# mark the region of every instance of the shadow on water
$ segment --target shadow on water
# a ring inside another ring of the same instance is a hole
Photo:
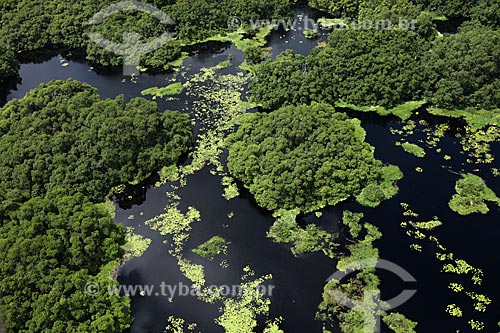
[[[146,200],[147,193],[154,185],[154,184],[160,180],[160,177],[156,172],[149,177],[143,181],[138,184],[133,185],[131,184],[124,185],[124,189],[113,194],[112,199],[117,204],[119,208],[125,210],[130,209],[134,206],[142,205]]]

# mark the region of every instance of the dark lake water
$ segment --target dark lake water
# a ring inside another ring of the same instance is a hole
[[[469,332],[466,323],[470,318],[486,322],[486,332],[493,332],[499,319],[500,288],[496,284],[499,275],[496,254],[500,252],[500,209],[492,204],[489,215],[458,216],[448,208],[448,202],[454,192],[454,186],[459,176],[442,166],[450,167],[455,172],[476,171],[496,193],[500,194],[500,184],[490,171],[490,167],[498,167],[498,160],[492,165],[468,165],[460,151],[460,143],[452,131],[445,136],[439,145],[445,152],[440,154],[428,149],[426,159],[419,159],[406,153],[394,143],[400,139],[389,132],[390,127],[400,128],[399,121],[358,113],[367,132],[367,141],[376,147],[376,157],[387,163],[399,165],[406,177],[399,182],[400,190],[398,196],[375,209],[368,209],[351,202],[327,209],[319,223],[334,232],[343,209],[364,212],[366,221],[378,226],[385,236],[376,244],[380,250],[382,258],[400,265],[417,279],[417,294],[397,310],[419,323],[417,332]],[[283,328],[287,333],[321,333],[321,324],[314,319],[326,279],[335,271],[335,262],[318,253],[295,258],[286,245],[276,244],[266,238],[266,232],[274,221],[269,213],[258,208],[248,194],[229,201],[222,198],[221,179],[204,170],[188,178],[188,185],[179,191],[182,198],[182,207],[195,206],[201,213],[204,221],[195,224],[185,251],[185,257],[205,266],[207,284],[239,284],[243,266],[250,265],[258,277],[272,272],[274,288],[270,317],[284,317]],[[135,227],[135,232],[152,239],[152,244],[143,256],[129,261],[120,271],[118,279],[124,285],[159,285],[162,281],[168,284],[190,283],[179,271],[176,261],[162,242],[167,239],[143,224],[144,222],[162,213],[168,202],[166,186],[144,189],[142,200],[128,209],[117,209],[116,222]],[[447,286],[451,282],[462,282],[468,291],[472,287],[467,277],[441,273],[441,265],[434,256],[435,250],[429,245],[423,253],[412,252],[408,247],[413,242],[399,225],[403,220],[401,202],[408,202],[412,209],[421,214],[420,220],[426,221],[437,215],[445,224],[432,233],[456,256],[485,271],[484,286],[473,289],[489,296],[494,301],[485,314],[475,312],[464,294],[454,294]],[[21,65],[22,82],[7,98],[19,98],[42,82],[71,78],[89,83],[98,89],[102,97],[110,98],[123,94],[128,99],[139,96],[141,91],[150,87],[163,86],[177,74],[148,75],[143,73],[135,83],[118,73],[95,73],[88,64],[72,61],[64,68],[56,57],[42,63]],[[219,305],[210,305],[191,297],[176,297],[171,303],[164,297],[132,297],[133,332],[163,333],[168,315],[173,315],[197,323],[202,332],[223,332],[213,319],[219,316]],[[304,54],[309,53],[316,43],[305,38],[301,31],[274,32],[270,40],[274,55],[288,48]],[[213,66],[232,55],[235,63],[242,62],[242,54],[231,45],[214,52],[197,54],[188,58],[184,64],[192,74],[204,67]],[[221,268],[219,259],[208,261],[192,254],[190,250],[215,235],[220,235],[230,242],[227,256],[222,257],[229,263],[229,268]],[[393,275],[382,273],[382,298],[387,299],[399,294],[406,286]],[[158,101],[160,109],[185,109],[190,99],[183,94],[178,101]],[[466,320],[453,319],[445,313],[446,305],[454,303],[462,306]],[[500,157],[500,144],[492,145],[493,154]],[[453,156],[451,161],[444,161],[443,153]],[[414,143],[421,137],[417,134],[410,139]],[[424,169],[423,173],[415,172],[417,165]],[[226,216],[231,212],[236,214],[232,220]],[[432,124],[441,120],[428,118]],[[127,219],[134,214],[135,220]]]

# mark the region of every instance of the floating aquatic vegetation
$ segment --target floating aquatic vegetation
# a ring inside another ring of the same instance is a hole
[[[411,244],[410,247],[410,249],[415,250],[413,251],[421,252],[423,251],[423,247],[421,245],[417,244]]]
[[[466,134],[462,138],[460,143],[461,143],[463,151],[469,155],[467,161],[468,163],[483,164],[489,164],[494,161],[494,157],[491,153],[491,143],[496,142],[500,140],[500,128],[496,126],[491,126],[484,129],[474,129],[470,127],[466,127]]]
[[[229,60],[225,60],[227,61],[223,61],[219,63],[216,67],[218,69],[223,69],[231,67],[233,65],[231,61]]]
[[[417,122],[409,120],[399,129],[390,127],[390,132],[394,135],[398,135],[403,138],[402,142],[396,142],[396,146],[401,146],[405,151],[418,157],[422,158],[426,156],[426,152],[425,148],[418,144],[407,142],[405,142],[408,137],[418,133],[423,133],[427,137],[424,139],[418,139],[419,142],[424,144],[431,149],[435,149],[437,153],[441,153],[443,148],[438,148],[438,145],[446,134],[446,132],[450,129],[450,125],[446,124],[439,124],[431,125],[426,120],[422,119]],[[450,160],[452,156],[444,155],[445,160]],[[423,172],[420,168],[416,171]]]
[[[224,192],[223,196],[226,200],[230,200],[239,196],[239,191],[238,187],[235,182],[233,177],[227,176],[223,176],[222,179],[222,184],[224,188]]]
[[[180,94],[184,89],[184,87],[182,83],[178,82],[170,84],[168,86],[159,88],[160,87],[154,87],[147,89],[143,90],[140,94],[144,96],[148,95],[152,95],[154,100],[156,98],[161,98],[169,96],[174,96]]]
[[[285,333],[284,331],[279,328],[283,321],[284,320],[280,317],[272,321],[268,321],[263,333]]]
[[[406,142],[402,144],[401,143],[402,148],[407,152],[417,157],[421,158],[425,157],[426,153],[424,149],[419,146],[418,145]]]
[[[468,322],[471,328],[474,330],[480,331],[484,329],[485,325],[484,326],[484,322],[473,320],[469,320]]]
[[[415,329],[417,325],[417,323],[410,320],[403,315],[399,313],[392,313],[388,314],[384,314],[382,319],[385,324],[395,333],[415,333]]]
[[[191,223],[198,221],[201,221],[201,217],[200,212],[193,207],[188,207],[187,212],[183,214],[178,207],[178,203],[170,204],[166,209],[166,213],[160,215],[151,220],[145,222],[145,224],[151,227],[151,229],[158,231],[162,236],[171,235],[174,242],[174,248],[171,250],[178,255],[182,250],[185,242],[189,237],[189,233],[191,230]]]
[[[459,306],[456,305],[456,304],[452,304],[447,306],[446,311],[450,316],[457,317],[462,317],[463,315],[463,313]]]
[[[468,109],[464,110],[458,109],[452,110],[448,110],[431,107],[428,108],[428,112],[433,115],[454,118],[463,118],[468,123],[469,127],[475,130],[483,128],[489,126],[497,126],[500,122],[500,113],[498,109],[494,110],[482,110]]]
[[[183,275],[193,283],[193,288],[200,289],[205,285],[205,279],[204,266],[197,264],[193,264],[188,260],[182,259],[180,256],[178,259],[178,265]]]
[[[437,147],[437,146],[450,128],[451,127],[447,124],[437,124],[439,125],[435,125],[434,130],[432,131],[427,132],[426,144],[430,147]]]
[[[202,257],[207,258],[213,257],[222,253],[227,253],[227,243],[224,238],[218,236],[214,236],[204,243],[199,245],[198,248],[191,250],[196,254]]]
[[[361,221],[363,219],[364,215],[361,213],[355,213],[348,211],[344,211],[343,216],[342,223],[350,228],[349,229],[350,234],[353,238],[357,238],[362,230],[363,228]]]
[[[435,217],[429,222],[417,222],[409,221],[401,223],[401,227],[405,229],[412,228],[415,230],[406,230],[407,235],[422,241],[426,239],[430,240],[441,252],[435,252],[436,258],[443,263],[442,272],[458,275],[468,275],[473,285],[482,285],[484,274],[482,270],[471,265],[462,259],[455,258],[455,255],[447,250],[439,241],[436,236],[431,235],[427,235],[423,232],[431,231],[443,224]],[[455,293],[465,293],[473,302],[473,306],[476,311],[485,312],[487,307],[492,302],[487,296],[470,291],[465,292],[464,286],[461,283],[453,282],[447,287]],[[447,306],[446,312],[452,316],[457,317],[462,317],[462,310],[454,304]],[[405,216],[419,215],[410,210],[409,204],[403,203],[401,205],[405,212],[409,212]],[[423,246],[420,244],[411,244],[410,249],[423,253]],[[478,322],[475,329],[479,329],[482,323]]]
[[[225,329],[225,333],[253,333],[257,325],[257,316],[267,316],[269,312],[271,301],[259,292],[259,287],[266,281],[272,278],[270,274],[254,280],[249,279],[255,274],[249,267],[245,267],[243,272],[247,273],[242,277],[241,292],[239,296],[235,298],[226,298],[222,300],[223,305],[220,310],[223,314],[214,321]]]
[[[492,300],[488,297],[486,295],[474,293],[475,292],[466,292],[466,295],[470,297],[473,301],[477,301],[474,305],[475,310],[479,311],[480,312],[484,312],[486,311],[486,307],[492,303]]]
[[[228,261],[224,259],[224,260],[221,261],[219,265],[220,265],[221,268],[227,268],[229,267],[229,263]]]
[[[410,207],[409,204],[405,203],[400,203],[401,207],[405,210],[404,211],[403,215],[406,216],[417,217],[420,215],[417,213],[412,211],[409,207]]]
[[[377,292],[380,281],[372,267],[364,267],[364,263],[372,262],[374,266],[379,256],[378,249],[373,246],[373,242],[382,237],[380,231],[374,226],[368,223],[360,223],[364,214],[345,212],[343,223],[350,227],[350,235],[357,235],[351,240],[352,244],[347,246],[348,255],[343,256],[339,253],[335,253],[338,259],[337,270],[342,271],[352,270],[356,272],[341,280],[331,279],[324,287],[323,300],[319,306],[318,319],[323,320],[325,324],[333,322],[338,323],[341,328],[342,332],[360,332],[367,328],[374,331],[376,322],[364,322],[363,315],[368,313],[373,315],[377,314],[381,315],[384,321],[394,332],[403,333],[414,333],[417,324],[399,313],[380,313],[379,304],[368,301],[364,298],[365,292]],[[343,302],[339,302],[338,295],[339,291],[345,297],[360,302],[353,308],[347,308]],[[323,332],[330,332],[325,326]]]
[[[468,173],[470,174],[463,175],[461,179],[457,181],[455,188],[457,193],[452,198],[449,203],[450,208],[461,215],[468,215],[474,213],[479,213],[486,214],[490,211],[485,201],[490,201],[495,203],[500,206],[500,200],[492,190],[486,185],[483,179],[478,176]]]
[[[318,38],[319,34],[318,30],[316,29],[311,29],[307,30],[304,30],[303,33],[306,38],[310,39],[314,39]]]
[[[463,291],[464,289],[463,285],[458,283],[450,283],[449,288],[455,292],[458,293]]]
[[[126,244],[122,247],[125,253],[122,260],[126,261],[135,257],[141,257],[148,248],[151,243],[151,239],[149,239],[141,235],[134,234],[134,229],[128,226],[127,231]]]
[[[443,223],[436,217],[434,217],[433,220],[426,222],[410,222],[408,223],[414,227],[414,228],[419,229],[428,230],[432,230],[442,225]]]
[[[334,236],[328,232],[320,229],[315,225],[311,224],[306,226],[305,228],[301,228],[296,222],[296,218],[300,211],[299,209],[289,211],[281,210],[272,215],[277,218],[275,222],[268,232],[267,237],[271,238],[275,242],[288,243],[292,244],[291,251],[295,256],[311,252],[322,251],[326,254],[327,250],[335,247],[334,240]]]
[[[453,263],[448,263],[443,266],[443,272],[449,273],[453,273],[459,275],[466,275],[472,272],[472,276],[471,281],[475,284],[481,285],[483,278],[484,274],[482,270],[474,267],[469,264],[464,260],[460,259],[455,259]],[[445,258],[448,259],[450,258]]]
[[[403,120],[410,118],[413,113],[427,103],[426,101],[410,101],[390,109],[380,106],[358,106],[353,104],[340,102],[335,103],[335,107],[343,108],[347,108],[355,111],[364,112],[374,112],[382,116],[386,116],[393,115]]]
[[[172,316],[169,316],[168,320],[168,324],[165,330],[165,333],[183,333],[190,332],[194,333],[196,329],[197,325],[196,323],[187,324],[185,320],[181,318],[177,318]]]

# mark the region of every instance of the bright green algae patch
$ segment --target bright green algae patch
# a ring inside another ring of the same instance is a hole
[[[478,110],[470,108],[471,109],[456,109],[450,110],[438,108],[428,108],[428,112],[433,115],[454,118],[463,118],[472,128],[476,130],[488,126],[496,126],[500,125],[500,109],[490,110]]]
[[[404,150],[409,153],[417,157],[423,158],[426,154],[425,150],[421,147],[415,144],[414,144],[406,142],[401,145]]]
[[[225,239],[219,236],[214,236],[204,243],[199,245],[197,248],[192,250],[194,253],[202,257],[207,258],[215,256],[225,251],[226,246],[226,242]]]
[[[184,89],[184,87],[182,83],[178,82],[177,83],[173,83],[165,87],[154,87],[147,89],[143,90],[141,93],[143,96],[148,95],[153,95],[154,97],[158,97],[160,98],[168,96],[174,96],[180,94]]]

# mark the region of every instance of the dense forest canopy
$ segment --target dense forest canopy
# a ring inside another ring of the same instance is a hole
[[[316,49],[307,57],[296,55],[290,50],[279,55],[275,61],[268,61],[256,67],[254,79],[250,86],[251,99],[267,109],[273,109],[285,104],[294,105],[313,101],[333,104],[341,102],[363,106],[371,106],[378,105],[386,107],[393,107],[408,101],[419,100],[422,94],[422,59],[429,46],[429,42],[414,31],[402,30],[387,31],[373,30],[334,30],[330,36],[328,45],[322,49]]]
[[[252,101],[267,109],[276,109],[283,105],[296,105],[313,102],[326,102],[332,105],[354,105],[362,107],[380,106],[391,109],[407,102],[424,100],[439,108],[450,110],[459,109],[472,110],[495,110],[500,108],[500,36],[499,32],[476,21],[464,23],[456,34],[437,35],[434,26],[427,16],[420,16],[416,30],[372,30],[336,29],[330,34],[328,46],[314,50],[306,57],[295,54],[290,50],[283,52],[274,61],[268,60],[255,67],[254,78],[249,87]]]
[[[101,203],[114,185],[141,180],[162,167],[177,163],[181,155],[189,149],[192,139],[191,125],[188,117],[178,112],[159,112],[157,104],[140,98],[125,103],[124,98],[100,100],[96,88],[70,79],[66,81],[53,81],[42,85],[30,92],[21,100],[13,100],[0,110],[0,201],[0,276],[1,312],[5,317],[4,326],[11,332],[126,332],[131,322],[128,299],[103,290],[93,297],[85,293],[85,285],[92,281],[103,286],[115,284],[109,273],[121,257],[125,236],[123,228],[115,223],[108,209]]]
[[[0,37],[10,51],[17,55],[25,55],[38,50],[61,48],[73,50],[84,50],[89,61],[102,66],[117,66],[122,64],[121,57],[106,51],[98,46],[85,35],[89,32],[98,32],[111,41],[121,43],[124,32],[136,32],[140,34],[142,42],[151,41],[165,32],[173,32],[177,34],[176,39],[157,50],[142,57],[142,64],[152,68],[163,69],[168,62],[175,60],[181,55],[181,45],[208,37],[215,34],[230,31],[227,21],[230,16],[238,16],[245,20],[260,18],[280,18],[290,16],[290,10],[294,0],[247,1],[243,0],[168,0],[150,1],[154,5],[175,21],[174,25],[163,24],[157,19],[147,13],[132,11],[119,12],[107,18],[100,25],[90,25],[86,22],[101,10],[118,1],[79,0],[64,4],[57,0],[26,0],[18,1],[0,0]],[[3,56],[0,60],[0,70],[6,64],[10,64],[9,71],[1,71],[0,78],[13,74],[14,64],[4,61]]]
[[[378,17],[385,17],[388,9],[395,13],[399,13],[401,17],[409,19],[417,17],[419,11],[424,11],[433,13],[438,16],[445,16],[450,19],[466,20],[471,19],[478,20],[482,23],[489,26],[498,27],[500,23],[500,3],[495,0],[450,1],[449,0],[358,0],[310,0],[309,4],[313,7],[323,11],[327,12],[336,17],[342,17],[354,19],[361,19],[366,18],[364,12],[377,12],[382,15]]]
[[[134,99],[126,104],[122,96],[115,99],[101,100],[95,88],[73,80],[55,81],[45,84],[30,92],[22,100],[13,100],[0,110],[1,157],[0,162],[0,188],[2,192],[19,191],[25,196],[30,197],[44,194],[54,188],[63,187],[69,194],[83,193],[96,203],[102,201],[112,186],[142,180],[162,167],[176,162],[181,155],[187,151],[191,141],[190,121],[186,115],[169,111],[159,114],[157,104],[141,98]]]
[[[284,107],[269,114],[256,114],[246,122],[228,139],[229,147],[228,167],[230,172],[246,186],[254,196],[259,205],[270,210],[299,208],[303,211],[313,211],[328,205],[334,205],[351,197],[362,194],[362,202],[371,201],[376,205],[391,195],[381,185],[386,179],[397,180],[401,178],[401,172],[396,167],[389,176],[382,162],[374,158],[374,148],[364,141],[364,131],[357,122],[348,118],[344,113],[336,112],[334,108],[326,104],[314,104]]]
[[[438,107],[450,109],[457,108],[463,109],[469,107],[480,109],[495,109],[500,108],[500,32],[477,24],[470,24],[463,27],[457,34],[449,35],[436,39],[432,48],[424,57],[424,67],[426,80],[422,83],[426,89],[426,97]]]
[[[7,78],[15,76],[17,72],[19,64],[12,49],[0,42],[0,84],[2,84]]]
[[[101,267],[120,256],[120,246],[125,241],[123,228],[115,224],[109,213],[101,207],[91,203],[81,194],[68,197],[53,192],[44,197],[36,197],[21,205],[17,211],[11,213],[0,228],[0,249],[2,256],[0,263],[0,293],[2,297],[1,311],[6,315],[5,326],[13,332],[122,332],[130,323],[129,307],[127,299],[117,297],[104,292],[95,297],[85,294],[85,285],[90,281],[101,281],[111,285],[111,279],[98,277]]]
[[[410,0],[341,0],[337,1],[327,0],[310,0],[309,4],[313,7],[329,13],[336,17],[342,17],[354,19],[358,18],[362,19],[370,17],[373,18],[375,13],[378,18],[386,18],[395,14],[408,19],[415,18],[420,14],[422,7]]]

